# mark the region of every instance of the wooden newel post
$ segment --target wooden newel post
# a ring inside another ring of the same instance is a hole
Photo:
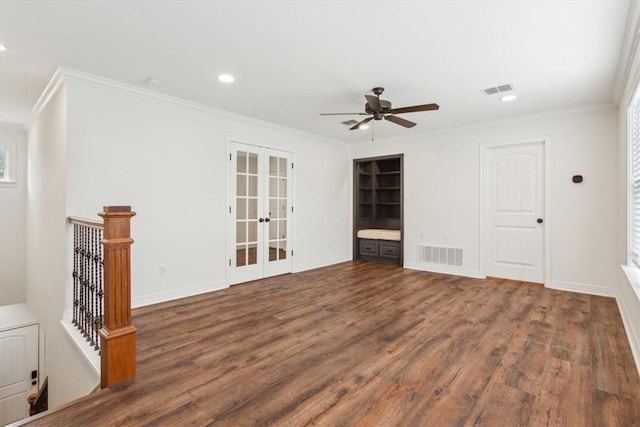
[[[131,206],[105,206],[103,212],[98,214],[104,221],[104,232],[102,241],[104,257],[104,317],[103,326],[100,331],[101,353],[101,388],[110,387],[128,380],[134,379],[136,370],[135,351],[135,337],[137,330],[131,323],[131,285],[130,246],[134,241],[130,236],[130,220],[136,213],[131,211]]]

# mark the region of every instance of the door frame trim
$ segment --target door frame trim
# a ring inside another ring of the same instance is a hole
[[[231,147],[232,144],[239,144],[262,149],[274,150],[291,154],[291,159],[292,165],[295,161],[295,152],[288,150],[270,146],[244,142],[240,139],[227,137],[225,147],[225,202],[224,207],[225,219],[225,238],[224,242],[225,250],[225,257],[224,261],[225,267],[225,283],[226,287],[231,286],[231,270],[232,266],[229,265],[229,260],[232,256],[230,244],[231,230],[232,224],[228,209],[235,199],[235,194],[231,194],[230,168],[232,168],[228,157],[232,154]],[[291,216],[291,234],[287,242],[289,246],[287,250],[295,251],[295,212],[290,212]],[[291,207],[295,207],[295,168],[291,168]],[[292,272],[296,272],[296,258],[291,255],[291,268]]]
[[[551,208],[551,170],[550,165],[551,154],[549,149],[550,145],[551,137],[547,136],[522,138],[485,142],[479,144],[479,245],[480,277],[486,277],[488,259],[487,248],[487,218],[485,212],[485,198],[487,197],[485,187],[486,162],[489,149],[529,144],[537,142],[541,142],[543,146],[544,160],[544,219],[545,223],[544,232],[544,258],[543,262],[544,286],[547,287],[551,285],[551,231],[552,225]]]

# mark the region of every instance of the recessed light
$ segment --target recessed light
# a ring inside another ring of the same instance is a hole
[[[7,50],[6,46],[5,46],[2,44],[0,44],[0,52],[6,51]]]
[[[222,74],[218,76],[218,80],[225,83],[231,83],[235,81],[234,77],[228,74]]]
[[[152,85],[156,85],[160,83],[160,80],[154,77],[150,77],[152,76],[149,77],[145,79],[145,83]]]
[[[514,94],[509,94],[511,95],[506,95],[500,98],[501,101],[506,102],[512,101],[516,99],[518,97]]]

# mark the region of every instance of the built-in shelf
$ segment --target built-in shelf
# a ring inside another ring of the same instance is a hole
[[[402,241],[380,241],[357,239],[358,230],[371,228],[403,230],[403,154],[388,156],[354,160],[354,259],[365,259],[402,264]]]

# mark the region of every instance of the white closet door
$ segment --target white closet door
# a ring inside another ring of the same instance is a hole
[[[488,247],[487,254],[487,275],[492,276],[539,283],[544,282],[544,161],[544,141],[493,147],[488,149],[484,167],[485,173],[485,207],[486,211]]]
[[[230,284],[235,284],[292,271],[291,231],[292,160],[291,153],[238,143],[231,143],[229,176],[231,200],[229,202],[230,228],[228,245],[230,254],[228,263]]]
[[[32,325],[0,332],[0,426],[28,417],[29,405],[27,400],[29,395],[38,391],[37,377],[32,379],[31,373],[38,370],[38,325]]]

